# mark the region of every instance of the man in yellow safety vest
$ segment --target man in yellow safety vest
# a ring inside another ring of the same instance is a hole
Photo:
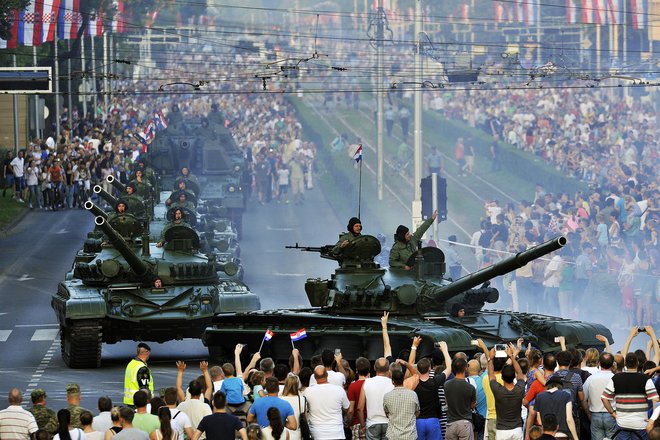
[[[151,372],[147,364],[151,351],[150,347],[145,343],[139,343],[137,346],[137,356],[129,362],[125,370],[124,389],[124,404],[132,406],[134,404],[133,395],[138,391],[142,389],[150,391],[152,397],[154,389]]]

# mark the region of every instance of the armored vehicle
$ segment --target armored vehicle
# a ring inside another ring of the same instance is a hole
[[[185,123],[181,122],[164,130],[154,142],[148,156],[149,163],[159,173],[164,188],[170,188],[180,176],[182,168],[188,168],[198,180],[199,192],[198,197],[204,200],[209,213],[215,212],[218,207],[224,207],[226,215],[235,225],[240,236],[242,232],[242,216],[247,202],[243,190],[246,177],[245,162],[242,154],[235,142],[230,131],[222,125],[216,123],[211,126],[202,119],[187,119]]]
[[[483,309],[486,303],[495,303],[499,297],[497,289],[490,287],[489,280],[517,269],[534,260],[561,248],[566,242],[565,237],[558,237],[454,281],[443,278],[445,271],[444,253],[436,248],[421,248],[408,263],[413,270],[383,268],[373,260],[380,252],[380,242],[373,236],[362,236],[355,240],[339,255],[333,254],[331,245],[316,248],[293,246],[294,249],[319,252],[321,257],[339,261],[340,265],[329,279],[308,279],[304,287],[312,308],[305,309],[261,311],[242,313],[221,313],[214,318],[213,325],[206,329],[202,339],[214,359],[231,354],[236,343],[246,343],[253,347],[260,344],[267,328],[276,334],[270,342],[263,345],[261,355],[287,360],[291,350],[290,334],[304,328],[308,337],[295,343],[304,358],[308,358],[324,348],[341,348],[344,359],[355,359],[361,355],[373,359],[383,354],[381,318],[385,312],[389,312],[388,334],[394,354],[409,347],[413,336],[422,336],[419,355],[430,355],[435,342],[446,341],[451,351],[475,352],[474,340],[480,338],[490,345],[523,338],[544,350],[558,348],[555,337],[562,335],[568,344],[587,347],[601,344],[594,336],[600,334],[612,339],[611,334],[604,326],[543,315]]]
[[[161,247],[149,242],[148,231],[128,215],[108,215],[89,202],[87,207],[95,216],[95,223],[104,235],[97,238],[89,238],[75,259],[73,268],[64,281],[60,283],[51,303],[59,322],[61,333],[61,351],[64,362],[71,368],[91,368],[100,366],[102,343],[115,343],[124,339],[159,342],[187,338],[198,338],[210,323],[213,316],[220,312],[240,312],[259,309],[259,299],[242,283],[231,280],[219,280],[217,271],[222,270],[229,275],[236,274],[237,268],[232,262],[222,265],[214,259],[198,252],[200,246],[198,234],[188,225],[168,225],[164,233],[165,245]]]

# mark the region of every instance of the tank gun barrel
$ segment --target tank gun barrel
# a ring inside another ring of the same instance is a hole
[[[106,221],[108,217],[108,214],[103,210],[92,202],[92,201],[87,200],[84,205],[84,208],[89,211],[96,217],[103,217]]]
[[[95,219],[95,223],[106,235],[117,250],[125,259],[135,274],[141,277],[147,275],[150,271],[149,267],[130,247],[117,231],[116,232],[103,217],[97,216]]]
[[[123,184],[117,179],[112,175],[108,175],[105,180],[109,183],[122,194],[126,192],[126,186]]]
[[[485,268],[461,278],[443,287],[437,289],[435,295],[436,300],[444,301],[451,298],[461,293],[474,288],[485,282],[498,276],[504,275],[524,266],[528,263],[563,247],[567,241],[564,236],[558,236],[544,243],[537,245]]]
[[[93,192],[97,194],[101,197],[109,204],[113,206],[117,205],[118,199],[111,194],[106,191],[99,185],[95,185],[93,189]]]

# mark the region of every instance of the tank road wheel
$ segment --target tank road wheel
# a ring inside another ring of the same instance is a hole
[[[71,368],[96,368],[100,367],[102,346],[102,339],[101,326],[91,323],[82,323],[70,322],[68,326],[61,328],[61,352],[62,358],[66,365]]]

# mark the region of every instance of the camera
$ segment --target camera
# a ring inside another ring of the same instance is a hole
[[[334,351],[335,356],[340,355],[341,353],[341,349],[337,348]]]
[[[646,332],[646,328],[642,327],[639,327],[638,329],[638,333]]]

